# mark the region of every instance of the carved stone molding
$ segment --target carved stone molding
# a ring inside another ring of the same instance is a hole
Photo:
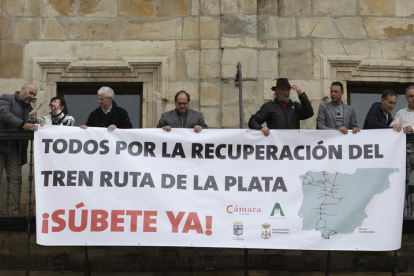
[[[372,60],[365,56],[321,56],[321,76],[322,98],[329,98],[329,90],[330,84],[334,81],[344,81],[344,86],[346,81],[359,81],[382,82],[414,82],[414,61],[398,60]]]
[[[142,127],[155,127],[160,116],[161,116],[163,100],[167,99],[168,83],[168,57],[124,57],[120,60],[78,60],[77,58],[57,57],[34,57],[31,59],[32,67],[32,82],[39,87],[39,96],[45,98],[51,98],[57,94],[57,82],[143,82],[143,123]],[[48,113],[47,106],[42,108],[41,112]]]

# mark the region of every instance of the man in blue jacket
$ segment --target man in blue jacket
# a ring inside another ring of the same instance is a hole
[[[33,109],[30,104],[37,94],[37,87],[32,84],[25,84],[20,91],[17,91],[13,94],[4,94],[0,96],[0,131],[7,130],[17,130],[36,131],[38,127],[34,124],[28,123],[28,114]],[[19,163],[23,165],[23,164],[27,163],[27,140],[18,141],[16,140],[0,140],[0,181],[5,168],[9,170],[11,179],[10,183],[8,199],[9,205],[9,215],[19,215],[19,204],[20,200],[19,195],[19,182],[18,178],[20,173]],[[8,162],[8,160],[10,165],[8,169]],[[19,155],[19,150],[22,153]]]
[[[363,129],[372,129],[391,128],[390,124],[393,120],[391,112],[394,108],[397,102],[397,93],[392,90],[386,90],[382,93],[381,102],[375,102],[371,107],[366,116],[365,123],[364,121]]]

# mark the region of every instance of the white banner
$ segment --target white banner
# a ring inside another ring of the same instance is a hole
[[[197,135],[192,129],[174,129],[168,133],[160,129],[141,129],[108,131],[104,128],[89,128],[85,130],[73,127],[46,126],[35,132],[35,163],[37,242],[42,245],[100,245],[218,247],[326,250],[395,250],[400,248],[401,241],[405,186],[405,135],[391,130],[369,130],[354,134],[343,135],[338,131],[306,130],[273,130],[267,138],[257,130],[204,130]]]

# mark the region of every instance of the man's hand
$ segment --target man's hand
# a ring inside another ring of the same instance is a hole
[[[170,132],[171,130],[171,126],[164,126],[161,128],[165,131]]]
[[[395,131],[400,132],[402,130],[401,125],[397,124],[395,124],[392,126]]]
[[[37,116],[37,111],[36,110],[32,110],[29,114],[29,116],[33,117]]]
[[[348,133],[348,129],[346,127],[342,126],[337,129],[343,133],[343,134],[347,134]]]
[[[355,134],[359,132],[360,130],[360,128],[356,127],[354,129],[353,127],[352,133]]]
[[[38,129],[37,125],[29,123],[25,123],[23,126],[23,129],[27,131],[37,131]]]
[[[80,128],[83,129],[87,129],[87,125],[81,125]]]
[[[292,85],[291,88],[297,92],[298,96],[302,94],[302,92],[299,86],[295,85]]]
[[[194,128],[194,132],[197,133],[201,132],[202,128],[200,125],[196,125]]]
[[[107,130],[108,128],[108,131],[112,132],[113,131],[117,128],[116,125],[112,124],[113,125],[108,126]]]
[[[268,136],[270,133],[270,131],[268,127],[263,127],[261,130],[265,136]]]
[[[403,128],[403,132],[406,133],[404,134],[411,133],[413,132],[413,130],[412,126],[406,126]]]

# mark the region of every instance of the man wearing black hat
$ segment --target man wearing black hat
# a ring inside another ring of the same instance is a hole
[[[313,116],[314,114],[312,106],[306,94],[296,85],[291,86],[287,78],[278,78],[275,86],[271,88],[275,92],[276,96],[274,101],[263,104],[259,111],[251,117],[248,124],[250,129],[254,129],[261,130],[265,136],[269,135],[271,129],[300,129],[300,120],[304,120]],[[290,99],[290,89],[296,90],[300,101],[300,103],[294,102]],[[267,123],[267,127],[260,126],[265,122]]]

